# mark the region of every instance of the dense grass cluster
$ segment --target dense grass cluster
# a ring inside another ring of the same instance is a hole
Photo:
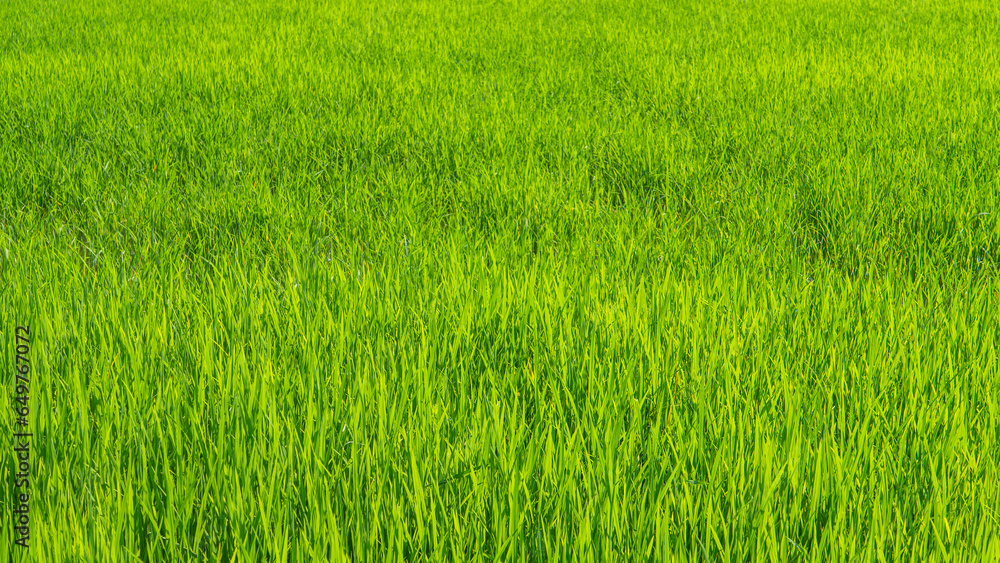
[[[4,373],[13,373],[15,324],[33,328],[31,397],[34,464],[31,558],[38,561],[384,561],[1000,561],[1000,401],[997,254],[1000,249],[1000,10],[993,1],[788,1],[356,2],[50,2],[15,0],[0,4],[0,330]],[[12,547],[13,453],[7,446],[0,458],[3,547]],[[4,407],[2,429],[10,436],[16,416]],[[10,403],[12,374],[0,394]]]

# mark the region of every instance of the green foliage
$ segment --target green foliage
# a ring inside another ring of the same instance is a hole
[[[32,325],[32,550],[37,561],[985,561],[1000,560],[1000,379],[998,373],[997,189],[1000,184],[1000,10],[991,2],[599,2],[456,3],[254,2],[61,3],[17,0],[0,4],[0,323],[4,366],[14,366],[14,325]],[[16,460],[9,448],[0,458],[4,520],[9,523]],[[15,432],[15,413],[1,409],[4,430]],[[11,547],[14,532],[4,523],[0,543]]]

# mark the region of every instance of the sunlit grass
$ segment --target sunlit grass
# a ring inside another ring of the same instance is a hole
[[[78,6],[22,1],[0,4],[0,283],[4,366],[14,366],[14,325],[33,329],[31,558],[41,561],[577,560],[600,561],[1000,561],[997,219],[1000,13],[992,3],[769,2],[448,4],[280,3],[276,6],[191,2],[143,6],[92,0]],[[9,448],[2,458],[4,513],[12,500],[14,458]],[[14,536],[5,516],[1,542],[10,547]],[[3,409],[3,428],[15,432],[14,414]]]

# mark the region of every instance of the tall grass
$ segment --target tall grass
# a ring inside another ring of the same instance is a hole
[[[0,5],[0,311],[3,366],[14,366],[14,325],[32,325],[32,539],[28,554],[12,546],[13,453],[0,455],[4,520],[0,542],[17,557],[42,561],[570,560],[591,561],[988,561],[1000,559],[997,223],[1000,11],[989,2],[694,2],[358,3],[285,1],[275,5],[168,1],[140,6],[95,0],[73,5],[18,0]],[[1,409],[4,432],[14,433],[15,414]]]

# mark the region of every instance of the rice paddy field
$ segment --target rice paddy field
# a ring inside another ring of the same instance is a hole
[[[1000,562],[1000,379],[999,375],[1000,7],[992,1],[771,0],[379,2],[158,0],[149,2],[12,0],[0,3],[0,330],[4,386],[0,551],[14,561],[761,561]],[[30,486],[19,482],[18,432],[30,432]],[[14,528],[29,490],[30,543]],[[30,325],[30,353],[20,357],[18,325]]]

